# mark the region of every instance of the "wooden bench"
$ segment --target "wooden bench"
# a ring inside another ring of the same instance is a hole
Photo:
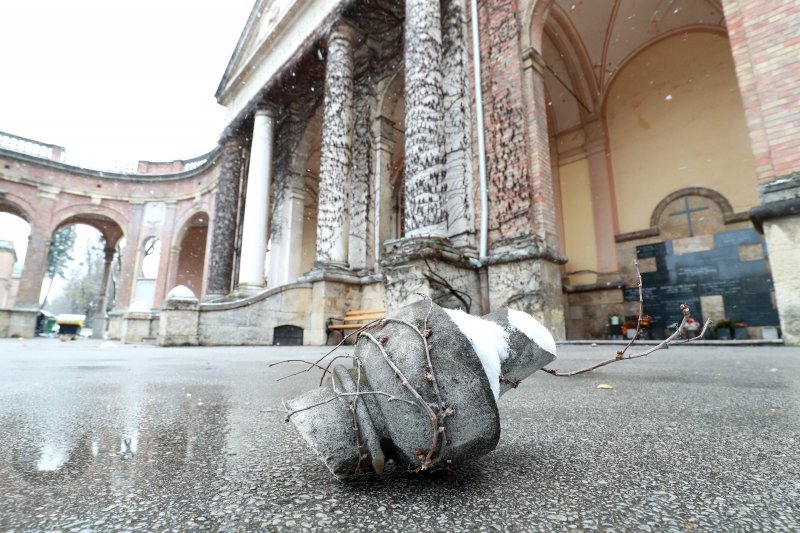
[[[353,310],[348,310],[343,317],[332,317],[328,319],[326,327],[329,337],[332,332],[339,332],[343,338],[350,332],[357,330],[372,322],[385,316],[386,312],[384,307],[379,309]]]

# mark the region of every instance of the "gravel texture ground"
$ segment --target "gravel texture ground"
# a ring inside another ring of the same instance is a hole
[[[442,531],[447,530],[675,530],[800,530],[800,348],[682,346],[573,378],[558,378],[538,373],[501,399],[502,437],[496,451],[454,471],[417,475],[394,470],[381,477],[367,475],[347,483],[336,482],[281,415],[268,410],[280,407],[280,401],[314,385],[315,377],[306,375],[280,382],[274,380],[297,367],[268,367],[269,363],[288,358],[318,356],[324,349],[305,347],[164,348],[83,340],[63,344],[56,339],[0,340],[0,530],[218,530],[257,529]],[[559,358],[551,367],[574,369],[610,356],[615,346],[559,346]]]

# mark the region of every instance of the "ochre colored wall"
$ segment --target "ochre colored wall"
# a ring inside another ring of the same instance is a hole
[[[597,270],[597,254],[594,233],[594,222],[592,214],[592,200],[590,187],[589,168],[586,158],[559,166],[563,218],[564,222],[565,250],[569,260],[566,266],[567,272],[573,272],[581,270]],[[596,275],[570,275],[570,284],[576,284],[592,283],[596,281]]]
[[[620,233],[646,229],[654,208],[666,195],[681,188],[701,186],[716,190],[726,197],[736,212],[744,211],[757,204],[755,168],[728,40],[724,36],[705,32],[691,32],[666,39],[646,49],[623,67],[608,93],[606,113],[612,163],[619,214]]]

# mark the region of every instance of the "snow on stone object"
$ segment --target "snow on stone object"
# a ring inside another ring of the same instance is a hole
[[[509,323],[524,334],[530,339],[543,349],[551,354],[556,355],[556,346],[555,341],[551,333],[537,320],[532,316],[527,313],[509,308],[508,313]]]
[[[178,285],[169,291],[167,296],[167,300],[195,300],[197,299],[193,291],[184,285]]]
[[[499,324],[471,315],[460,310],[444,309],[459,329],[470,342],[481,362],[488,379],[496,401],[500,395],[500,387],[501,365],[508,357],[508,332]]]

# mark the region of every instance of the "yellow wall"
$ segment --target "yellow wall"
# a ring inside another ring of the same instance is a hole
[[[588,162],[585,158],[559,167],[565,242],[565,250],[569,260],[566,266],[567,272],[574,272],[580,270],[597,270],[597,255],[594,231],[594,226]],[[592,283],[596,281],[596,275],[570,276],[570,284]]]
[[[737,213],[757,204],[755,170],[729,44],[725,36],[705,32],[693,32],[669,38],[647,49],[627,64],[617,76],[608,94],[606,114],[621,233],[648,228],[653,209],[668,194],[682,188],[699,186],[714,189],[726,197]]]

